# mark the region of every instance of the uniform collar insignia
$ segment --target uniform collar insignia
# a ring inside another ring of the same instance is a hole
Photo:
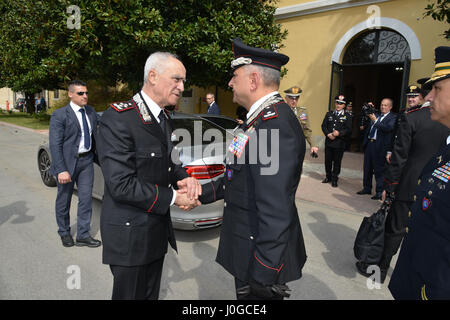
[[[152,120],[149,110],[144,101],[142,97],[138,91],[133,97],[133,99],[138,107],[138,109],[141,115],[144,122],[151,122]]]
[[[246,123],[247,125],[251,123],[255,118],[259,116],[263,109],[265,109],[265,108],[280,102],[284,100],[283,99],[278,93],[271,96],[260,105],[247,120]]]

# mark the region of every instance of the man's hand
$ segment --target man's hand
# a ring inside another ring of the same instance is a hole
[[[198,181],[198,180],[192,177],[189,177],[182,180],[177,181],[178,188],[179,188],[178,192],[184,194],[186,194],[189,199],[191,200],[195,199],[196,201],[201,194],[202,194],[202,190],[201,185]]]
[[[71,177],[69,173],[70,172],[65,171],[60,173],[59,172],[57,179],[58,177],[58,182],[61,184],[66,184],[72,182]]]
[[[331,140],[335,140],[335,136],[331,133],[326,136]]]
[[[335,130],[333,130],[332,135],[336,137],[340,135],[339,131]]]
[[[386,159],[387,163],[390,164],[391,156],[392,156],[392,152],[387,152]]]
[[[318,147],[312,147],[311,146],[310,153],[318,153],[319,149]]]
[[[186,194],[187,193],[180,193],[178,190],[177,192],[175,201],[175,205],[176,205],[181,209],[187,211],[191,210],[196,207],[200,205],[201,205],[201,202],[199,200],[193,199],[189,199]]]
[[[376,115],[373,113],[371,114],[368,115],[368,116],[371,120],[375,122],[377,119]]]

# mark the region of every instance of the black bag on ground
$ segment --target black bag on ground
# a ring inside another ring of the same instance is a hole
[[[384,246],[384,240],[385,218],[393,199],[389,196],[388,196],[378,211],[369,217],[364,217],[357,234],[354,245],[354,254],[357,260],[369,264],[376,264],[380,261]]]

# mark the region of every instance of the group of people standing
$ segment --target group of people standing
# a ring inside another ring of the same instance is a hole
[[[204,185],[188,175],[184,169],[172,161],[171,153],[173,146],[170,138],[173,129],[170,114],[164,107],[176,105],[184,88],[186,69],[177,56],[167,52],[155,52],[148,57],[144,69],[144,84],[141,90],[127,101],[112,104],[99,119],[93,108],[87,105],[88,93],[86,84],[80,81],[70,82],[68,90],[71,103],[53,113],[50,126],[51,173],[58,177],[58,191],[56,203],[56,219],[63,246],[74,246],[70,228],[69,211],[74,184],[78,186],[79,203],[76,245],[91,247],[103,246],[103,263],[108,264],[113,276],[113,299],[158,299],[164,259],[169,244],[177,251],[170,215],[171,206],[176,205],[185,211],[224,198],[224,212],[216,261],[234,277],[236,297],[240,299],[283,299],[290,296],[289,282],[300,278],[307,256],[295,198],[301,175],[307,140],[312,154],[317,154],[318,148],[312,140],[306,108],[296,108],[301,89],[295,86],[285,91],[287,104],[279,93],[281,67],[289,61],[289,57],[269,50],[247,46],[238,38],[233,43],[232,77],[228,85],[233,90],[233,101],[247,110],[246,118],[235,131],[234,144],[240,144],[241,148],[228,148],[225,171],[221,178]],[[418,181],[419,189],[414,192],[413,199],[398,197],[398,208],[408,207],[413,211],[411,224],[417,229],[410,233],[400,256],[398,265],[401,271],[394,273],[390,288],[396,298],[449,297],[448,234],[449,190],[447,174],[450,160],[448,130],[450,126],[450,48],[446,47],[443,54],[444,60],[428,82],[434,87],[428,96],[432,107],[402,115],[390,160],[393,169],[386,180],[391,189],[385,190],[401,195],[395,188],[411,176],[408,164],[424,145],[417,135],[434,134],[435,125],[420,129],[418,115],[443,123],[439,137],[433,136],[444,148],[429,162]],[[343,110],[347,102],[342,94],[336,97],[336,110],[327,113],[322,124],[325,140],[326,181],[337,185],[346,136],[351,130],[351,116]],[[91,200],[93,177],[93,163],[97,158],[104,177],[105,189],[100,222],[102,242],[90,236]],[[374,116],[368,139],[391,141],[382,135],[383,126],[394,121],[388,116],[393,103],[385,99],[382,104],[382,114]],[[270,154],[273,146],[279,153],[278,171],[266,175],[264,169],[269,165],[260,156],[260,149]],[[408,232],[408,228],[397,228],[405,221],[403,209],[401,214],[394,214],[392,220],[393,232]],[[249,141],[256,140],[262,132],[270,137],[264,143],[259,142],[249,149]],[[388,246],[384,266],[390,261],[394,245]],[[414,169],[413,179],[417,179],[419,169]],[[273,138],[279,139],[276,146],[272,145]],[[411,144],[405,154],[406,140]],[[410,137],[399,135],[408,130]],[[358,270],[366,272],[365,266],[359,266]]]

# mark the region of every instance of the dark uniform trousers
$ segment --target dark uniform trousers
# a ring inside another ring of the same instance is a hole
[[[159,298],[160,284],[164,259],[164,255],[163,257],[149,264],[140,266],[127,266],[109,265],[114,278],[112,300],[156,300]]]
[[[295,205],[295,195],[300,179],[306,144],[302,129],[295,115],[278,94],[261,104],[260,114],[256,111],[241,128],[228,150],[224,177],[203,186],[200,201],[204,204],[213,202],[219,199],[224,199],[224,211],[219,244],[216,261],[235,278],[236,290],[253,282],[263,286],[288,283],[301,277],[301,271],[307,257],[297,209]],[[272,145],[276,143],[279,148],[278,170],[266,174],[267,165],[262,164],[259,158],[259,148],[263,149],[259,140],[263,133],[268,133],[267,150],[261,151],[273,154]],[[261,299],[251,293],[245,299]],[[271,141],[274,136],[279,137],[279,141]],[[257,161],[251,162],[252,157]]]
[[[346,143],[346,137],[352,133],[352,117],[345,111],[338,115],[335,111],[328,111],[324,118],[321,127],[325,137],[325,170],[327,179],[333,181],[337,182],[341,169],[341,165]],[[335,130],[336,130],[340,133],[333,141],[326,136]]]
[[[103,114],[99,122],[98,137],[99,141],[98,146],[99,158],[105,182],[105,192],[100,222],[100,227],[103,243],[103,264],[109,264],[114,277],[112,299],[158,299],[164,257],[170,244],[176,251],[176,243],[170,216],[170,205],[173,195],[172,186],[188,176],[184,168],[172,162],[170,155],[173,147],[169,138],[172,131],[172,126],[168,118],[163,129],[151,113],[140,93],[138,93],[129,101],[112,104]]]

